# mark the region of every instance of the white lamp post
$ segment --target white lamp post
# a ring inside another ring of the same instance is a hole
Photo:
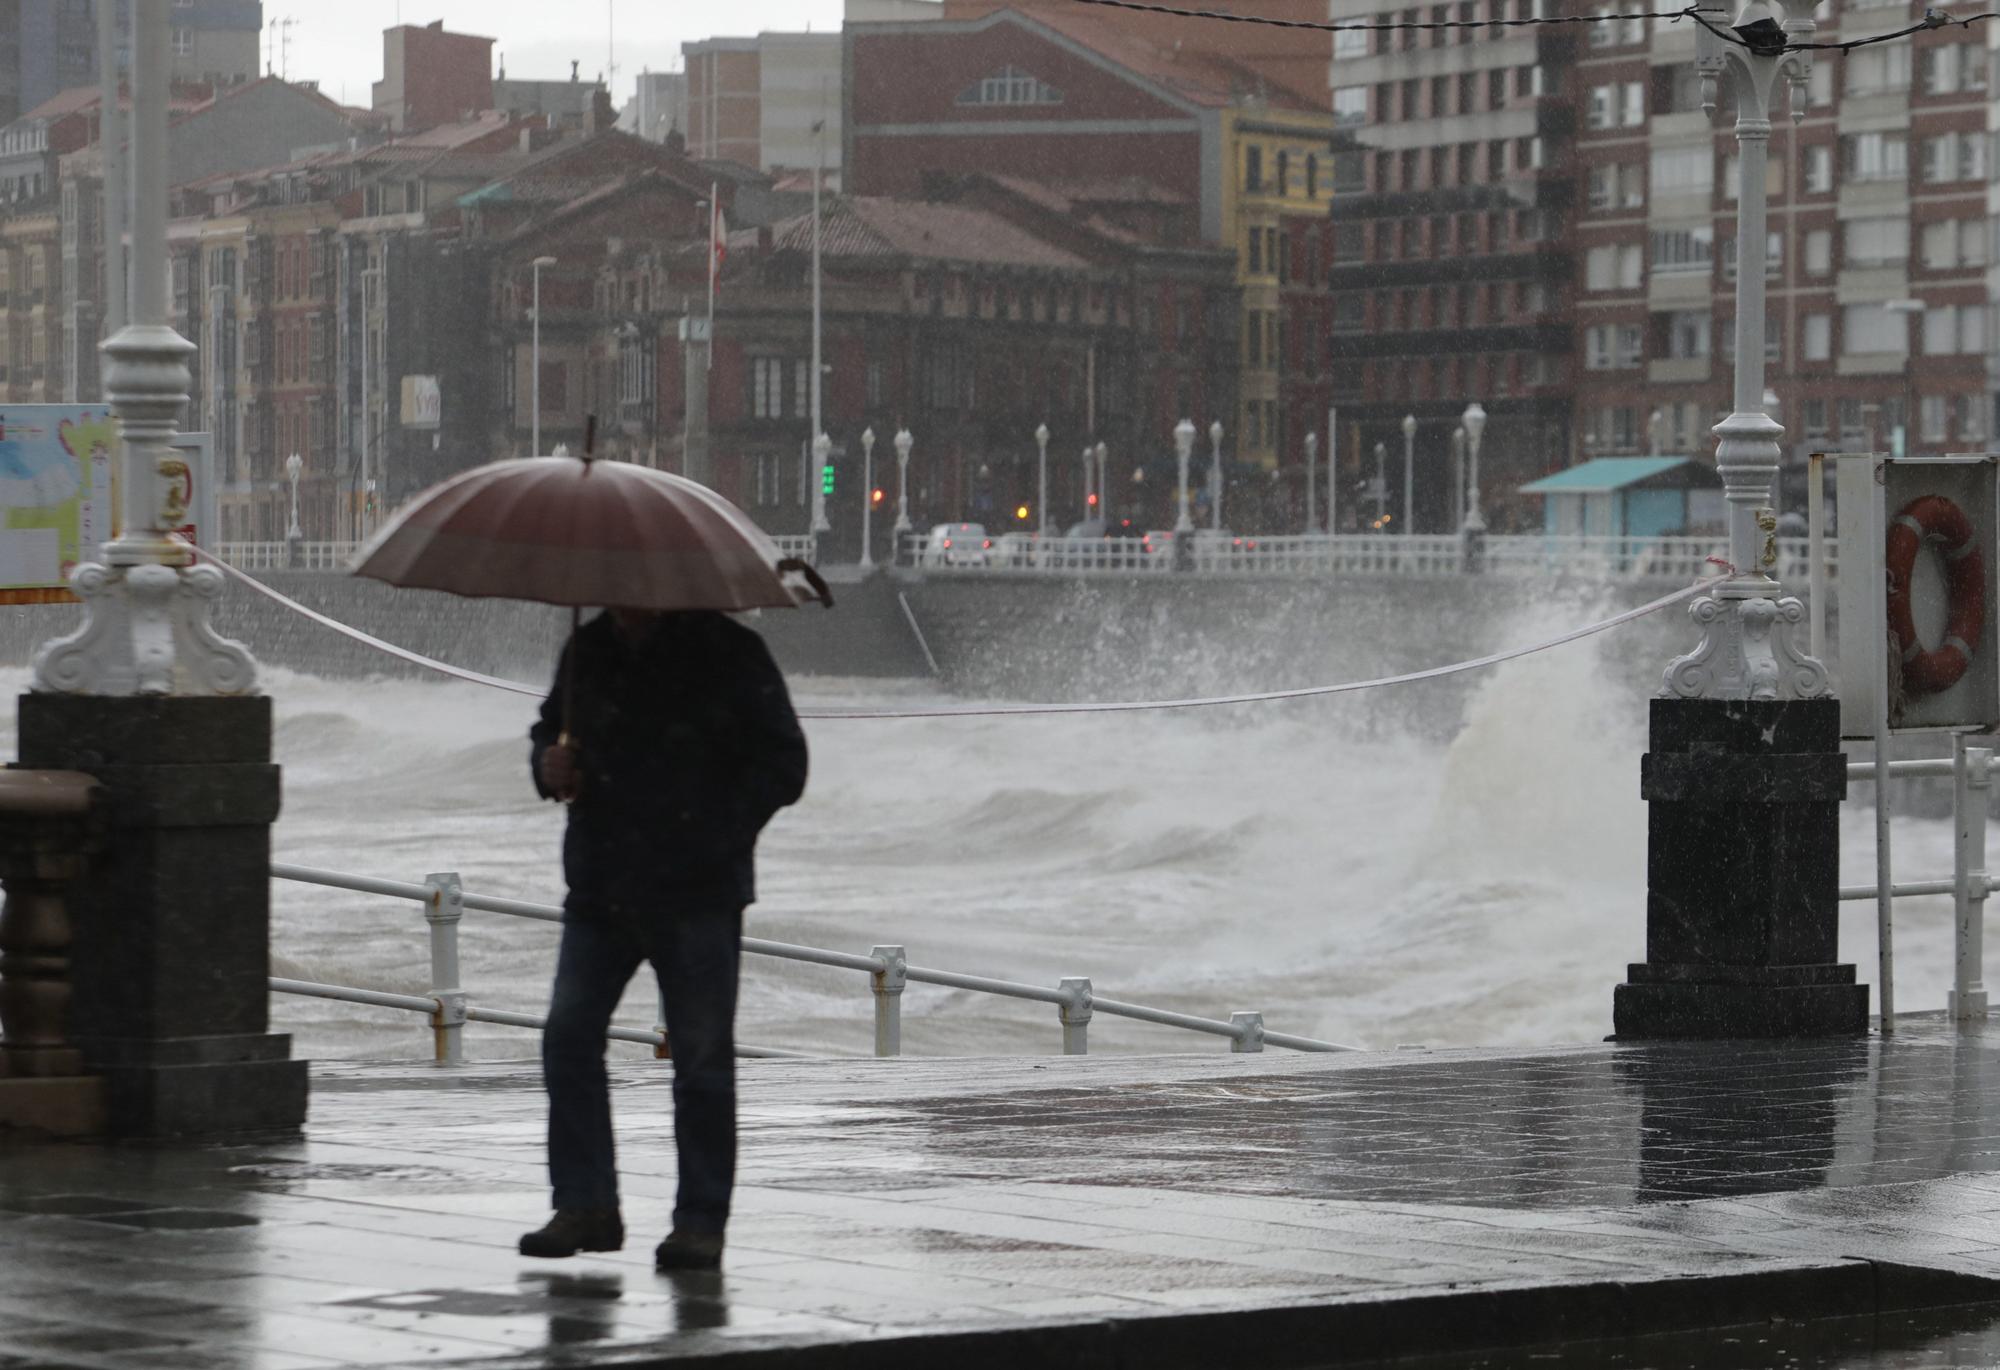
[[[545,268],[555,265],[557,259],[551,256],[538,256],[531,262],[532,294],[531,369],[531,455],[542,456],[541,440],[539,340],[540,324],[539,291],[540,273]],[[364,338],[366,325],[366,311],[364,307]],[[368,420],[364,414],[364,426]]]
[[[899,490],[898,513],[895,530],[899,535],[909,531],[912,527],[908,512],[907,489],[907,471],[913,436],[906,427],[896,433],[893,442],[897,455],[899,470]]]
[[[1094,447],[1097,466],[1098,517],[1105,520],[1108,527],[1108,493],[1109,489],[1108,466],[1108,448],[1106,443],[1101,440]]]
[[[1219,532],[1222,526],[1222,514],[1224,495],[1224,483],[1222,469],[1221,441],[1224,433],[1223,425],[1217,420],[1212,422],[1209,428],[1212,449],[1210,478],[1211,490],[1211,530]]]
[[[1190,516],[1188,481],[1191,452],[1196,433],[1195,427],[1189,419],[1182,418],[1172,432],[1177,447],[1178,469],[1178,515],[1174,531],[1178,534],[1193,532],[1193,524]]]
[[[289,541],[296,542],[304,538],[300,522],[299,499],[299,483],[303,466],[302,459],[296,452],[286,458],[285,468],[290,484],[290,514],[285,536]]]
[[[1462,527],[1466,512],[1465,485],[1468,434],[1462,422],[1454,428],[1452,435],[1453,462],[1452,479],[1452,508],[1459,513]]]
[[[1096,479],[1094,449],[1091,445],[1087,444],[1082,448],[1081,462],[1083,493],[1083,519],[1087,521],[1094,516],[1095,507],[1091,501]]]
[[[1309,535],[1317,532],[1316,453],[1318,440],[1316,432],[1308,432],[1304,438],[1306,477],[1305,521],[1304,532]]]
[[[1376,532],[1381,532],[1383,523],[1386,517],[1386,506],[1388,498],[1386,480],[1386,444],[1380,440],[1374,446],[1377,468],[1372,495],[1377,506]]]
[[[861,439],[864,452],[864,468],[862,491],[862,529],[861,548],[858,565],[863,568],[872,568],[871,527],[873,495],[872,453],[875,437],[871,426],[864,429]]]
[[[1465,436],[1465,444],[1468,455],[1468,485],[1464,518],[1461,531],[1462,545],[1462,563],[1466,571],[1475,572],[1483,570],[1483,542],[1486,530],[1479,492],[1479,453],[1487,416],[1482,405],[1473,400],[1462,414],[1460,423]]]
[[[34,658],[33,690],[105,696],[160,695],[246,695],[255,693],[255,663],[244,646],[218,637],[208,623],[209,608],[225,588],[221,570],[195,562],[187,546],[171,534],[188,516],[182,496],[186,460],[170,446],[191,387],[189,360],[196,348],[167,325],[167,102],[170,54],[166,4],[134,5],[131,176],[133,191],[131,321],[103,343],[104,389],[122,431],[119,535],[102,544],[102,562],[85,562],[72,572],[69,585],[84,603],[84,623],[75,633],[46,643]]]
[[[1739,43],[1703,26],[1697,29],[1697,68],[1704,111],[1713,114],[1719,80],[1736,63],[1736,135],[1739,151],[1734,412],[1717,426],[1717,470],[1723,479],[1728,517],[1730,578],[1689,607],[1704,636],[1697,648],[1670,663],[1665,672],[1665,693],[1684,698],[1741,699],[1817,698],[1829,692],[1825,667],[1792,644],[1791,627],[1806,620],[1803,604],[1782,594],[1764,563],[1760,521],[1776,522],[1769,504],[1780,461],[1782,426],[1763,411],[1767,264],[1767,171],[1773,97],[1780,77],[1790,84],[1790,110],[1795,124],[1804,114],[1811,67],[1810,50],[1787,45],[1813,42],[1815,0],[1748,0],[1731,26],[1739,35],[1755,25],[1783,24],[1783,43]]]
[[[1046,423],[1037,425],[1034,435],[1038,446],[1039,456],[1038,481],[1038,525],[1041,538],[1046,538],[1049,534],[1047,475],[1047,449],[1050,433]]]
[[[1413,415],[1406,414],[1401,424],[1405,450],[1402,514],[1403,521],[1402,534],[1409,535],[1414,531],[1413,504],[1413,445],[1417,424]]]

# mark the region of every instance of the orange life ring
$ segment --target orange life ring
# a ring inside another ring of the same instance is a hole
[[[1900,656],[1902,688],[1909,696],[1933,694],[1948,689],[1964,675],[1979,644],[1986,614],[1984,560],[1971,519],[1952,501],[1936,494],[1912,500],[1891,520],[1884,559],[1887,576],[1887,627]],[[1925,651],[1916,633],[1911,604],[1911,577],[1918,551],[1926,541],[1937,541],[1945,562],[1949,613],[1944,639],[1937,647]]]

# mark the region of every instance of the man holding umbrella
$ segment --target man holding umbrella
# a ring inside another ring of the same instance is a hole
[[[488,463],[436,486],[405,508],[366,550],[354,573],[401,586],[570,606],[573,626],[553,690],[531,732],[533,776],[541,795],[569,805],[563,864],[570,891],[543,1053],[550,1102],[549,1155],[556,1213],[545,1227],[520,1239],[522,1254],[555,1257],[619,1248],[623,1243],[604,1059],[605,1031],[639,963],[650,960],[660,984],[671,1056],[679,1185],[673,1231],[656,1252],[662,1269],[712,1269],[719,1265],[731,1197],[736,1153],[733,1031],[743,910],[753,901],[755,840],[776,811],[800,798],[807,773],[806,748],[783,681],[761,638],[726,613],[819,601],[831,608],[832,597],[812,567],[787,559],[743,512],[703,485],[650,467],[591,459],[594,419],[587,422],[584,458],[536,457]],[[579,626],[586,605],[626,605]]]
[[[520,1239],[522,1255],[554,1257],[619,1248],[623,1241],[604,1058],[605,1034],[615,1007],[642,960],[650,961],[659,982],[671,1055],[678,1185],[672,1232],[655,1253],[660,1268],[703,1269],[718,1266],[733,1184],[736,1146],[733,1030],[743,909],[754,899],[753,852],[758,833],[778,810],[800,798],[807,774],[807,749],[780,673],[758,634],[716,611],[658,612],[613,608],[575,633],[531,735],[534,778],[541,795],[570,805],[564,845],[565,923],[543,1046],[554,1215],[545,1227]]]

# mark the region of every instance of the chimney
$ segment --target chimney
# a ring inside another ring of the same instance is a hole
[[[573,60],[570,80],[573,84],[579,81],[579,74],[580,60]]]

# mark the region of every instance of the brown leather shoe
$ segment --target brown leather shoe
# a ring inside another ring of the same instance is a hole
[[[723,1233],[695,1232],[676,1229],[656,1247],[656,1270],[712,1271],[720,1268],[724,1242]]]
[[[573,1256],[580,1251],[616,1251],[622,1247],[624,1231],[619,1211],[614,1209],[558,1209],[543,1228],[522,1236],[519,1242],[520,1254],[533,1257],[558,1258]]]

